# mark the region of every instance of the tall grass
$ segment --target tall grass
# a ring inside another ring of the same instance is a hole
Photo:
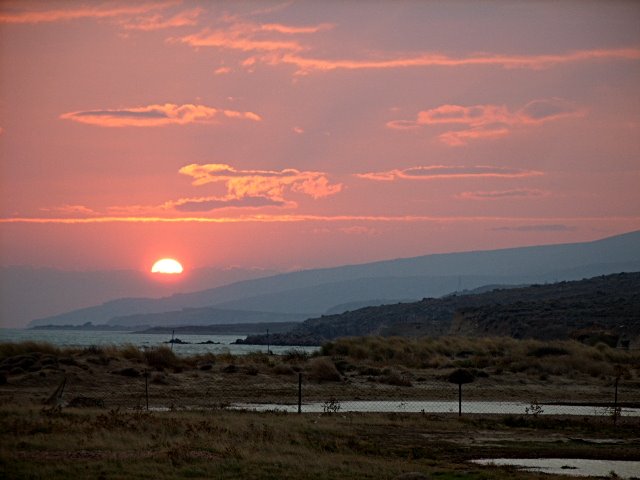
[[[317,381],[340,380],[341,363],[381,369],[388,367],[435,369],[471,368],[497,374],[504,372],[521,373],[540,376],[561,375],[570,378],[580,374],[595,377],[622,376],[626,378],[640,377],[640,352],[615,349],[602,343],[594,346],[584,345],[574,341],[556,341],[518,340],[506,337],[486,338],[452,337],[409,339],[405,337],[364,337],[339,339],[325,344],[318,355],[313,356],[293,351],[283,355],[268,355],[264,353],[254,353],[246,355],[233,355],[229,352],[200,354],[189,357],[179,357],[167,346],[142,349],[132,345],[79,348],[62,348],[43,342],[0,343],[0,368],[16,363],[5,359],[12,357],[49,355],[59,359],[84,360],[93,364],[108,364],[113,360],[140,364],[159,371],[170,370],[222,368],[232,365],[248,372],[281,374],[304,371]]]
[[[6,342],[0,343],[0,361],[6,358],[21,355],[36,353],[46,354],[58,356],[62,354],[62,350],[59,348],[47,342],[24,341],[22,342]]]
[[[323,345],[321,353],[326,356],[340,356],[377,366],[398,365],[410,368],[456,368],[460,367],[481,369],[492,368],[499,371],[524,372],[533,374],[572,375],[579,373],[595,376],[613,376],[617,370],[630,375],[640,366],[640,352],[614,349],[604,344],[593,346],[584,345],[574,341],[559,341],[545,342],[534,340],[518,340],[506,337],[486,338],[453,337],[409,339],[405,338],[364,337],[339,339]]]

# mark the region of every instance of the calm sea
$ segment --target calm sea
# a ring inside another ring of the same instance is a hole
[[[9,329],[0,328],[0,342],[39,341],[45,341],[58,346],[79,347],[132,344],[141,347],[150,347],[164,345],[171,339],[171,334],[146,334],[117,331],[48,330]],[[253,352],[267,352],[267,347],[259,345],[237,345],[232,342],[239,338],[245,339],[244,335],[175,335],[181,340],[190,344],[173,344],[173,351],[179,355],[191,355],[209,352],[216,353],[229,353],[241,355]],[[270,351],[276,354],[280,354],[293,350],[302,350],[310,353],[316,351],[317,347],[270,346]],[[215,344],[198,344],[207,341],[217,342]]]

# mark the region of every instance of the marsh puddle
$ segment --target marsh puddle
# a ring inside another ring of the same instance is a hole
[[[458,413],[458,402],[436,401],[346,401],[307,403],[302,403],[302,413],[321,413],[326,411],[353,412],[378,412],[437,413]],[[462,414],[524,414],[531,405],[521,402],[478,402],[471,401],[462,403]],[[571,405],[540,405],[541,409],[540,415],[568,415],[591,416],[605,416],[610,415],[610,408],[602,407]],[[261,411],[284,411],[293,413],[298,411],[298,404],[235,403],[231,408]],[[640,408],[625,408],[621,410],[621,416],[640,416]]]
[[[630,479],[640,476],[640,461],[632,461],[597,460],[577,459],[560,459],[550,458],[528,459],[516,459],[499,458],[495,459],[478,459],[471,462],[482,465],[511,466],[529,471],[551,474],[559,474],[571,476],[584,477],[607,477],[614,473],[619,477],[623,479]]]

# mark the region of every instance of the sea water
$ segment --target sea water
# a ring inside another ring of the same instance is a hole
[[[58,330],[22,329],[10,329],[0,328],[0,342],[41,341],[47,342],[60,347],[83,347],[107,345],[121,346],[129,344],[142,348],[146,348],[167,345],[178,355],[185,356],[210,352],[215,354],[226,353],[241,355],[256,352],[262,352],[267,353],[267,345],[246,345],[233,343],[238,339],[245,339],[246,335],[206,335],[202,334],[194,335],[182,334],[174,336],[185,343],[168,343],[171,338],[171,334],[160,334],[138,333],[123,331]],[[293,350],[311,353],[315,351],[320,347],[269,346],[269,351],[275,354],[282,354]]]

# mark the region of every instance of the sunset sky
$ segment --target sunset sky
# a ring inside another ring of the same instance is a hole
[[[148,269],[159,256],[178,258],[187,269],[208,266],[238,266],[292,270],[445,252],[591,240],[640,228],[640,2],[594,1],[255,1],[0,1],[0,263],[79,269]]]

